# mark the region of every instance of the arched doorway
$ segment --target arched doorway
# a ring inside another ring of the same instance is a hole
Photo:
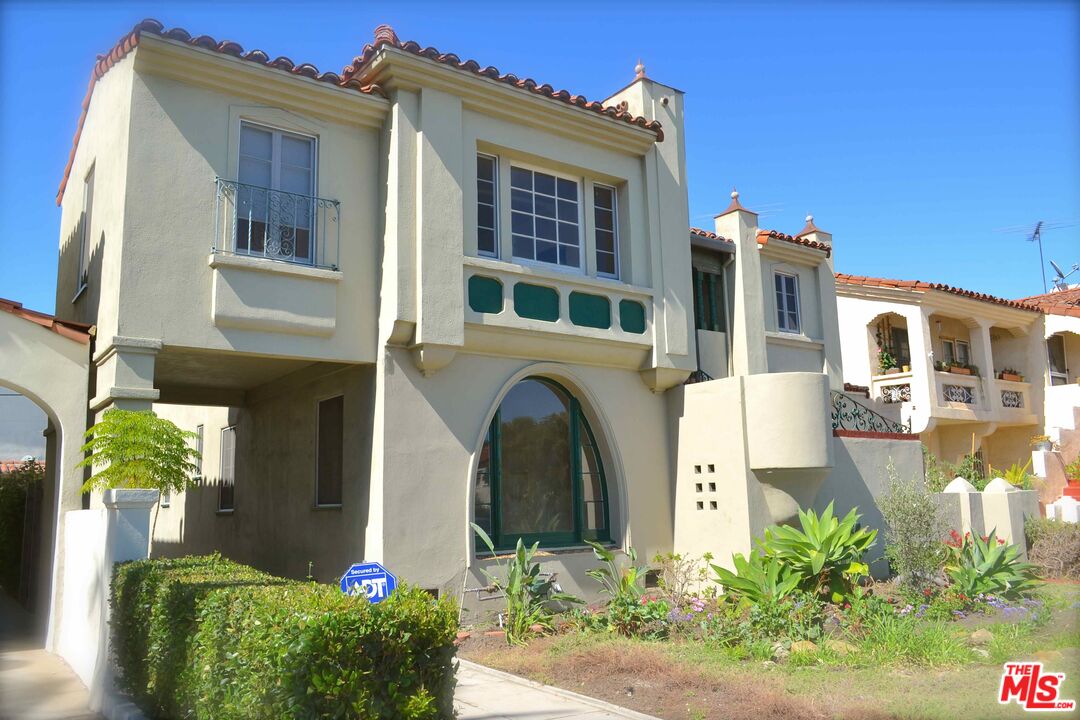
[[[473,520],[489,534],[497,548],[512,548],[519,537],[528,543],[539,541],[545,548],[580,545],[585,540],[610,541],[612,505],[608,490],[608,481],[597,439],[577,397],[563,385],[547,377],[527,376],[513,385],[502,400],[489,425],[478,458],[474,487]]]
[[[67,511],[81,509],[82,469],[77,466],[82,457],[80,449],[87,419],[87,397],[90,350],[89,326],[59,320],[50,315],[25,309],[20,303],[0,299],[0,386],[32,400],[47,415],[51,431],[47,437],[46,470],[42,498],[39,535],[43,540],[36,553],[40,559],[33,582],[36,598],[37,622],[46,633],[45,646],[55,652],[56,630],[62,609],[60,600],[63,563],[63,516]]]

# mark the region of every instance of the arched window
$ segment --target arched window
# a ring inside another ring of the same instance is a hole
[[[475,484],[475,522],[489,534],[497,547],[513,547],[519,537],[529,543],[538,541],[544,546],[580,544],[585,539],[610,540],[608,517],[609,506],[604,472],[593,434],[576,399],[560,385],[548,379],[533,377],[518,382],[504,398],[489,427],[481,452]]]

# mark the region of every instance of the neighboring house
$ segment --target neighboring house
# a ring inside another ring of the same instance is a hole
[[[1009,300],[942,284],[836,274],[845,380],[868,388],[872,399],[901,407],[901,417],[936,456],[953,463],[974,451],[987,465],[1000,469],[1027,462],[1032,436],[1075,428],[1074,410],[1080,403],[1075,371],[1065,367],[1067,350],[1080,357],[1080,321],[1076,307],[1053,302],[1053,294],[1020,300]]]
[[[57,314],[95,324],[90,410],[152,408],[196,433],[202,456],[198,488],[163,500],[154,552],[172,554],[217,550],[276,573],[332,581],[353,561],[379,560],[410,582],[464,599],[475,611],[483,556],[469,522],[476,522],[504,549],[521,537],[556,552],[543,561],[567,590],[592,595],[590,539],[637,550],[643,559],[664,552],[712,552],[723,563],[770,522],[791,519],[801,505],[860,504],[877,523],[873,500],[890,456],[904,472],[921,472],[918,446],[866,407],[875,434],[833,428],[834,407],[856,408],[843,385],[830,236],[809,223],[796,237],[761,229],[736,194],[711,231],[689,230],[682,93],[647,77],[640,64],[631,83],[600,103],[399,39],[387,25],[340,75],[144,21],[98,62],[58,199],[63,211]]]

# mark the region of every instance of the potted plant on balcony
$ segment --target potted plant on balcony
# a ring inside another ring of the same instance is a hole
[[[881,347],[878,352],[878,365],[880,374],[894,374],[900,372],[896,360],[886,347]]]
[[[934,369],[937,371],[941,371],[943,372],[948,370],[948,366],[944,362],[939,360],[934,360]]]
[[[948,371],[953,374],[968,375],[972,374],[971,366],[958,363],[954,363],[948,367]]]
[[[1037,435],[1032,437],[1030,443],[1033,450],[1038,451],[1053,451],[1053,444],[1048,435]]]
[[[1004,368],[999,374],[999,379],[1008,381],[1019,382],[1023,382],[1024,378],[1021,372],[1012,368]]]

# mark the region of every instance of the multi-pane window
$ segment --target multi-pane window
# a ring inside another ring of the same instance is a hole
[[[890,331],[891,339],[891,345],[890,349],[899,365],[911,365],[911,359],[908,333],[906,328],[892,327]]]
[[[511,166],[511,215],[512,251],[515,258],[574,268],[581,268],[579,205],[579,187],[577,182],[538,171]]]
[[[801,325],[798,289],[798,277],[792,274],[776,272],[774,276],[777,318],[777,327],[781,332],[800,333]]]
[[[497,158],[487,155],[477,154],[477,250],[480,255],[492,257],[498,257],[498,234],[497,229],[498,205]]]
[[[725,332],[723,276],[721,274],[694,268],[692,274],[694,297],[695,319],[696,329],[717,332]]]
[[[86,285],[90,258],[92,251],[93,238],[92,231],[92,220],[94,196],[95,176],[96,166],[92,166],[84,179],[83,198],[83,210],[79,232],[80,247],[79,251],[77,288],[81,290]]]
[[[943,358],[945,365],[967,366],[970,361],[970,347],[968,342],[964,341],[949,339],[942,339]]]
[[[343,420],[344,400],[342,395],[318,402],[316,506],[338,506],[342,504],[343,468]]]
[[[222,428],[221,435],[220,458],[220,475],[218,487],[218,512],[230,512],[234,510],[235,504],[235,470],[236,436],[235,427]]]
[[[596,266],[598,275],[613,278],[617,278],[619,274],[618,265],[618,245],[616,199],[616,192],[614,188],[603,185],[595,184],[593,188]]]
[[[548,546],[580,544],[585,539],[609,539],[608,500],[603,467],[593,434],[577,400],[556,382],[540,378],[527,378],[513,387],[503,400],[490,425],[478,460],[475,489],[474,516],[476,524],[486,531],[498,547],[513,547],[518,538],[541,542]]]
[[[244,254],[260,255],[302,263],[312,263],[314,259],[315,175],[316,144],[313,138],[242,122],[240,134],[237,207],[235,251]]]

